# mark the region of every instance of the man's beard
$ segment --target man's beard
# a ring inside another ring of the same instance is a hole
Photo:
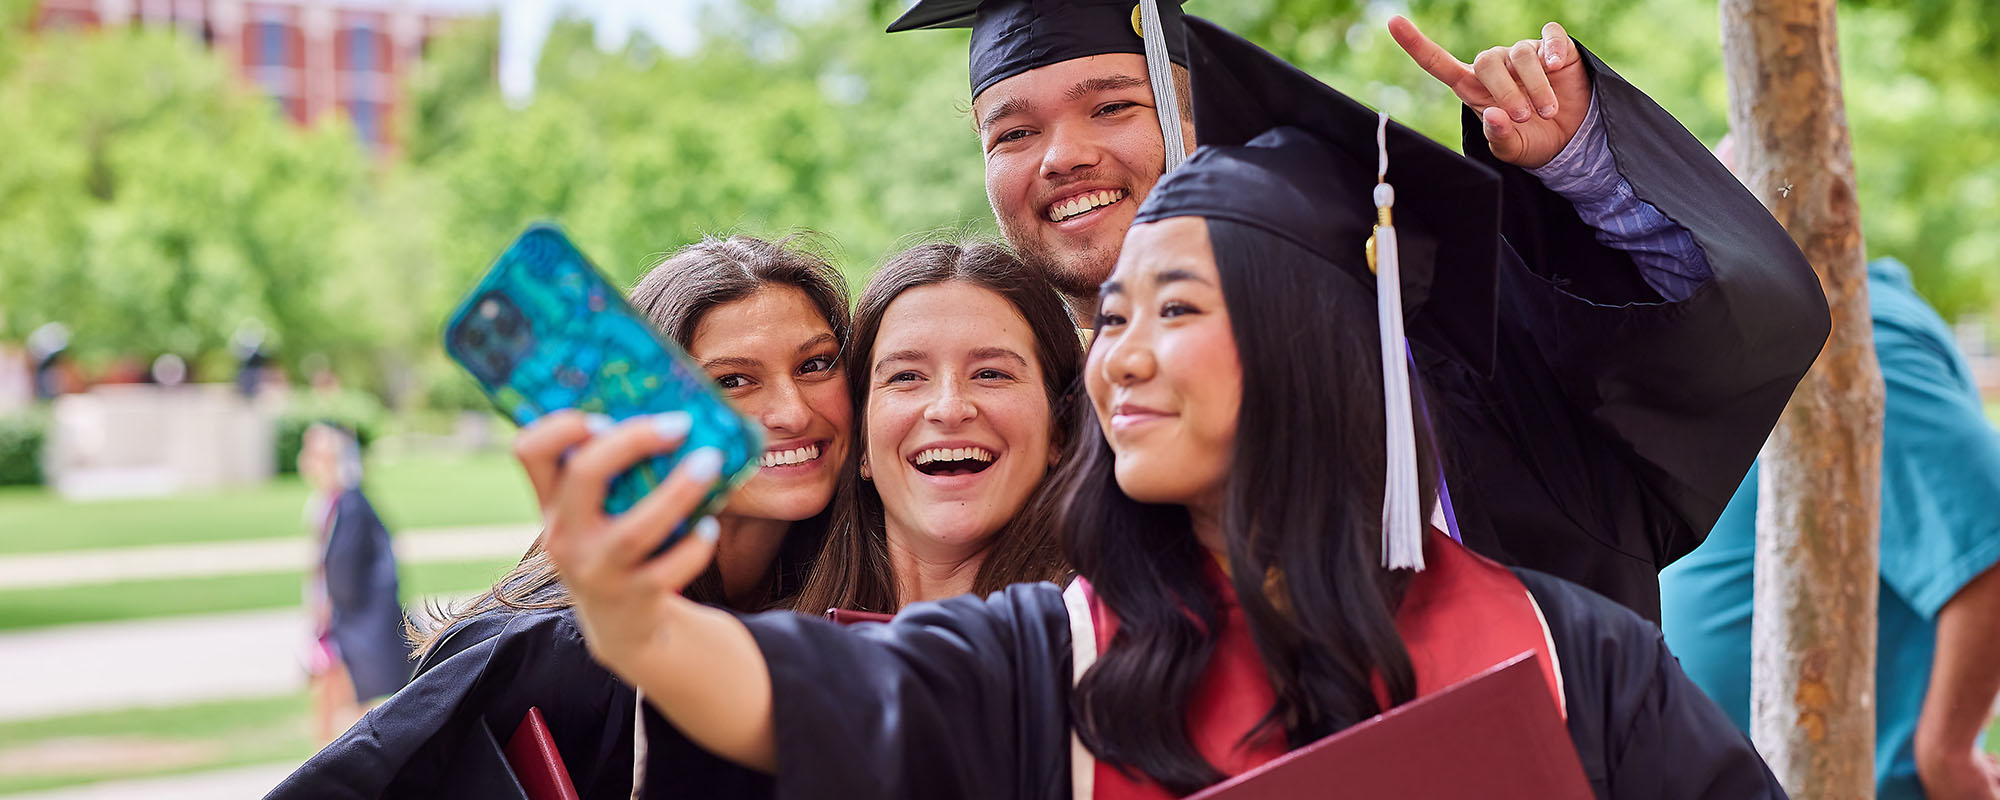
[[[1118,256],[1115,251],[1106,252],[1104,248],[1094,247],[1070,254],[1068,258],[1060,256],[1042,240],[1025,237],[1009,237],[1011,241],[1018,238],[1015,248],[1024,263],[1047,280],[1060,293],[1072,299],[1088,298],[1094,301],[1102,281],[1110,274]]]

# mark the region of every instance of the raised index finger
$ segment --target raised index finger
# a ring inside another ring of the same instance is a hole
[[[1392,37],[1421,68],[1438,80],[1455,89],[1463,81],[1472,75],[1471,69],[1466,63],[1460,62],[1447,51],[1425,35],[1409,19],[1397,14],[1389,22],[1389,29]]]
[[[1549,71],[1555,71],[1574,63],[1580,59],[1579,52],[1564,28],[1559,23],[1552,21],[1544,25],[1542,32],[1543,45],[1541,49],[1544,66]]]

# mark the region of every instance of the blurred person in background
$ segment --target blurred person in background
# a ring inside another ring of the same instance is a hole
[[[311,490],[305,508],[305,524],[316,534],[320,557],[306,590],[305,602],[314,629],[306,660],[314,699],[314,732],[319,741],[327,741],[358,718],[364,708],[402,688],[410,677],[409,649],[403,635],[406,621],[399,594],[397,567],[390,534],[361,490],[362,466],[358,442],[352,433],[329,423],[315,423],[306,429],[299,457],[299,472]]]
[[[2000,763],[1980,748],[2000,687],[2000,516],[2000,439],[1984,415],[1981,396],[1944,320],[1915,292],[1908,270],[1893,258],[1880,258],[1868,264],[1868,290],[1875,350],[1885,385],[1880,506],[1880,572],[1876,648],[1876,796],[1885,800],[1917,798],[2000,798]],[[1663,631],[1691,678],[1723,708],[1739,728],[1749,731],[1758,473],[1754,466],[1704,544],[1661,573]],[[1733,162],[1733,143],[1725,137],[1716,154],[1726,164]]]
[[[68,357],[69,333],[68,328],[60,323],[46,323],[31,333],[27,341],[27,347],[32,366],[35,399],[44,401],[51,400],[61,394],[80,391],[82,387],[74,366]]]
[[[1057,290],[1011,252],[994,242],[932,243],[912,247],[886,261],[860,296],[846,377],[856,425],[854,455],[835,502],[833,527],[795,608],[808,614],[838,610],[892,613],[913,602],[997,591],[1012,583],[1062,580],[1067,574],[1046,493],[1050,470],[1061,460],[1074,405],[1068,393],[1079,375],[1083,353]]]
[[[266,340],[267,331],[263,323],[251,318],[240,324],[232,336],[230,349],[237,361],[238,370],[235,381],[238,392],[245,398],[255,398],[267,381],[267,372],[273,367]]]
[[[564,587],[538,539],[517,566],[471,603],[437,612],[440,623],[411,631],[420,655],[413,683],[278,785],[269,798],[425,798],[481,796],[482,786],[505,786],[517,778],[495,746],[516,733],[530,708],[539,709],[573,787],[584,800],[627,800],[648,771],[659,775],[657,792],[666,794],[677,759],[694,752],[628,687],[598,665],[586,648]],[[719,539],[719,555],[682,593],[694,601],[745,612],[789,605],[827,532],[827,509],[852,442],[843,358],[851,326],[845,280],[804,236],[780,241],[734,236],[697,242],[672,254],[641,277],[628,299],[655,327],[689,353],[739,413],[763,426],[766,449],[758,474],[732,493],[721,513],[694,526],[693,533]],[[517,453],[555,455],[611,426],[609,419],[565,411],[550,415],[517,440]],[[742,782],[724,796],[767,788],[769,778],[737,769],[724,777]],[[625,423],[687,429],[686,414],[666,414]],[[538,492],[545,509],[558,500]],[[602,494],[591,502],[601,517]]]

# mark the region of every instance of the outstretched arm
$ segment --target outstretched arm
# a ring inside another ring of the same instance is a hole
[[[1992,719],[1995,699],[2000,696],[2000,639],[1993,636],[1995,620],[2000,620],[2000,568],[1989,568],[1954,595],[1937,616],[1937,644],[1931,676],[1917,724],[1914,742],[1919,780],[1931,798],[2000,798],[2000,764],[1979,749],[1978,736]]]
[[[1542,38],[1480,55],[1489,63],[1521,70],[1524,55],[1539,51],[1556,105],[1555,117],[1520,120],[1521,97],[1535,99],[1537,88],[1491,89],[1477,66],[1461,63],[1399,19],[1390,28],[1419,66],[1452,88],[1467,105],[1465,153],[1502,172],[1502,231],[1519,267],[1502,271],[1503,325],[1522,334],[1514,343],[1529,354],[1516,369],[1494,373],[1492,385],[1503,397],[1494,410],[1517,431],[1543,431],[1549,396],[1558,396],[1579,437],[1555,440],[1537,433],[1513,438],[1541,485],[1555,488],[1547,498],[1506,504],[1529,518],[1576,521],[1585,529],[1617,537],[1614,549],[1662,567],[1698,545],[1720,513],[1823,343],[1830,323],[1823,294],[1810,265],[1782,227],[1672,116],[1552,24]],[[1604,221],[1587,219],[1589,208],[1529,172],[1554,158],[1579,135],[1594,103],[1622,188],[1690,236],[1706,264],[1676,263],[1649,271],[1633,242],[1606,241]],[[1641,586],[1627,602],[1653,594]],[[1655,614],[1643,598],[1634,607]]]
[[[656,558],[650,555],[663,539],[689,517],[718,478],[720,457],[712,451],[696,451],[683,459],[669,478],[628,511],[609,517],[602,509],[610,479],[648,457],[672,451],[682,443],[690,423],[686,414],[677,412],[633,419],[614,426],[605,418],[559,411],[520,433],[515,448],[542,508],[547,550],[576,602],[577,620],[594,657],[613,673],[634,686],[688,738],[718,756],[767,773],[776,769],[771,680],[766,661],[747,628],[731,614],[695,604],[679,594],[713,559],[719,529],[713,519],[700,520],[685,539]]]
[[[1712,275],[1707,260],[1688,231],[1636,195],[1630,183],[1618,172],[1580,50],[1559,23],[1548,22],[1540,37],[1482,51],[1470,65],[1457,60],[1400,15],[1389,22],[1390,33],[1419,66],[1448,87],[1475,113],[1494,158],[1526,169],[1551,190],[1573,203],[1580,219],[1595,230],[1598,242],[1628,254],[1646,282],[1667,301],[1678,301],[1691,295]]]

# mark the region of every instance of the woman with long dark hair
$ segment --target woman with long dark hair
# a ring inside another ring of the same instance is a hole
[[[834,609],[890,614],[911,602],[995,591],[1010,584],[1063,579],[1067,572],[1054,527],[1047,477],[1063,451],[1073,406],[1067,396],[1081,371],[1081,348],[1057,292],[1018,258],[998,244],[976,241],[965,244],[931,243],[911,247],[883,263],[857,303],[847,379],[852,404],[854,464],[845,471],[831,511],[831,529],[794,608],[809,613]]]
[[[696,532],[717,540],[718,556],[678,594],[689,600],[747,612],[785,606],[798,591],[827,531],[827,509],[850,444],[850,416],[843,367],[850,322],[845,283],[837,271],[802,240],[771,241],[735,236],[698,242],[667,257],[644,275],[630,294],[631,303],[694,358],[738,411],[763,426],[767,446],[758,473],[730,496],[720,514],[697,525]],[[634,748],[641,710],[635,692],[592,660],[570,607],[573,601],[538,538],[518,565],[487,592],[460,607],[439,612],[442,621],[412,634],[421,655],[412,684],[288,778],[272,797],[441,797],[478,795],[480,780],[504,769],[489,741],[507,742],[531,707],[539,710],[576,788],[584,798],[628,798],[648,763],[667,773],[678,763],[671,728],[657,718],[643,730],[661,746]],[[610,422],[564,412],[545,422],[541,430],[586,435]],[[524,436],[518,445],[524,462],[536,460],[535,440]],[[760,776],[734,771],[752,788],[765,782]],[[655,428],[687,423],[664,414]],[[554,498],[537,492],[545,508]]]
[[[1390,435],[1422,400],[1383,386],[1400,368],[1402,303],[1380,314],[1361,257],[1374,215],[1367,198],[1376,166],[1298,129],[1277,129],[1243,147],[1204,149],[1146,198],[1109,282],[1085,372],[1091,411],[1079,424],[1084,450],[1059,468],[1060,524],[1078,579],[1067,592],[1042,584],[910,607],[889,624],[846,629],[794,614],[735,617],[675,599],[667,590],[701,570],[711,549],[696,539],[647,564],[636,561],[657,538],[557,517],[551,520],[550,553],[575,591],[594,651],[700,746],[731,761],[774,773],[780,797],[1157,797],[1188,793],[1532,650],[1595,793],[1610,798],[1782,797],[1751,744],[1687,681],[1652,625],[1618,605],[1558,579],[1481,560],[1424,523],[1435,496],[1430,436]],[[557,485],[600,483],[615,467],[678,443],[635,425],[589,443]],[[1433,275],[1435,220],[1405,220],[1399,292]],[[712,477],[679,475],[664,483],[652,512],[667,522],[691,509]],[[1404,180],[1405,206],[1425,209],[1425,192],[1457,191],[1449,181]],[[1429,168],[1450,169],[1458,158],[1436,146]]]

